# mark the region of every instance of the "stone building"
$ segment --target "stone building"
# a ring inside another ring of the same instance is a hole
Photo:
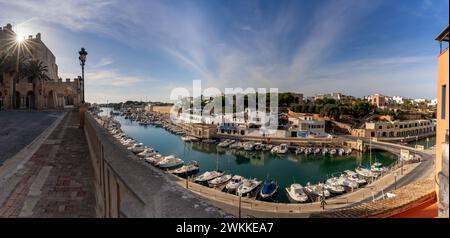
[[[364,129],[352,129],[350,133],[354,136],[363,137],[370,138],[368,137],[385,138],[397,138],[412,137],[416,137],[420,138],[433,135],[436,133],[436,127],[435,123],[431,120],[409,120],[405,121],[388,121],[366,122]]]
[[[43,109],[58,109],[66,107],[77,107],[81,101],[81,95],[80,81],[78,78],[73,80],[67,79],[63,81],[58,75],[58,68],[55,57],[51,51],[44,43],[41,38],[40,32],[34,37],[30,35],[21,42],[17,41],[17,36],[10,23],[5,26],[0,28],[0,54],[11,54],[12,49],[17,49],[13,44],[21,44],[20,48],[23,49],[19,53],[23,60],[32,59],[41,61],[49,69],[46,73],[50,80],[48,81],[39,81],[33,86],[33,79],[21,77],[17,82],[16,72],[7,73],[3,72],[0,76],[0,109],[13,109],[13,94],[15,94],[15,101],[16,108],[25,108],[42,110]],[[15,92],[13,92],[13,82],[16,78]]]

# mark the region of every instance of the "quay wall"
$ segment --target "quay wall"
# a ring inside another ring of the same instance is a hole
[[[95,173],[95,180],[94,180],[96,200],[96,211],[97,217],[113,218],[126,217],[157,217],[161,218],[182,217],[204,217],[208,218],[217,217],[223,217],[228,215],[216,207],[210,205],[205,199],[201,198],[178,185],[175,178],[154,167],[149,165],[142,161],[138,160],[137,156],[130,152],[122,145],[101,125],[102,121],[95,118],[89,112],[85,112],[85,119],[84,130],[89,145],[90,155]]]

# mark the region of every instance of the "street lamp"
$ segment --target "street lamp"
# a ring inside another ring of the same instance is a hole
[[[84,105],[85,101],[85,98],[84,93],[85,95],[84,84],[84,68],[86,60],[87,52],[85,49],[86,48],[81,48],[81,50],[79,52],[79,58],[80,64],[82,68],[82,75],[80,83],[82,85],[80,85],[82,89],[82,102]]]

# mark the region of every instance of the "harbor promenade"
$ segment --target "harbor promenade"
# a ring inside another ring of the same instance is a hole
[[[244,197],[240,198],[234,195],[222,192],[222,191],[200,185],[193,182],[186,182],[186,179],[179,179],[178,184],[181,186],[187,187],[192,191],[208,199],[214,205],[235,216],[239,216],[239,206],[241,217],[249,216],[252,217],[264,217],[268,218],[277,217],[281,218],[296,217],[309,217],[313,215],[324,211],[319,202],[300,204],[274,203],[261,201],[251,198]],[[433,164],[431,160],[427,160],[420,163],[413,163],[398,167],[374,182],[364,187],[337,197],[326,200],[327,204],[325,208],[326,211],[353,206],[362,203],[370,203],[377,199],[380,195],[385,195],[389,192],[412,182],[429,178],[432,173],[432,166]],[[423,173],[418,173],[419,169]],[[407,180],[406,183],[401,181]]]
[[[93,171],[89,155],[88,148],[83,130],[79,130],[79,115],[77,111],[68,111],[64,112],[53,112],[57,117],[50,121],[44,112],[16,112],[22,115],[14,115],[20,119],[10,124],[7,131],[16,135],[2,138],[2,145],[15,138],[22,143],[32,140],[30,144],[26,145],[14,155],[5,161],[0,168],[0,217],[95,217],[95,202],[93,180]],[[33,131],[38,129],[29,129],[28,126],[41,125],[41,134],[35,137],[24,140]],[[28,119],[35,121],[29,124],[21,123]]]

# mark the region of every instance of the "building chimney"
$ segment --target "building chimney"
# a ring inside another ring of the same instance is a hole
[[[11,32],[12,30],[12,26],[9,22],[5,27],[5,28],[10,30]]]
[[[36,38],[39,40],[41,40],[41,33],[37,33]]]
[[[28,39],[32,39],[33,37],[34,36],[30,35],[29,34]]]

